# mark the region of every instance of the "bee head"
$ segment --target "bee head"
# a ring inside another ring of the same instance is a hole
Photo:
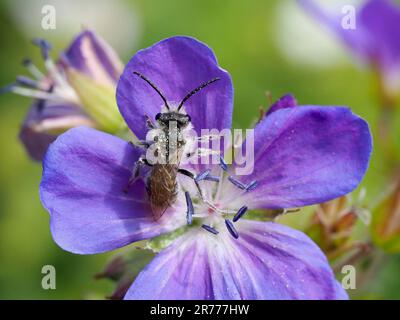
[[[169,127],[169,123],[170,121],[174,121],[177,123],[177,127],[180,129],[186,128],[191,121],[191,117],[187,114],[181,113],[174,111],[170,111],[172,112],[158,113],[155,118],[158,123],[163,126],[168,127]]]
[[[160,125],[165,127],[169,127],[169,122],[173,121],[177,123],[178,129],[182,129],[188,126],[191,121],[189,114],[179,112],[183,106],[185,102],[198,92],[209,85],[221,79],[217,77],[203,83],[199,86],[188,93],[182,100],[178,106],[174,111],[171,110],[167,100],[160,90],[160,89],[147,78],[139,72],[135,71],[132,73],[134,74],[142,79],[146,82],[156,91],[163,101],[167,111],[165,112],[158,113],[155,118]]]

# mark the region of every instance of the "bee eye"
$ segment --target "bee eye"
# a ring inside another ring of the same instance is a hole
[[[161,113],[157,113],[155,117],[155,120],[158,121],[160,119],[161,115]]]

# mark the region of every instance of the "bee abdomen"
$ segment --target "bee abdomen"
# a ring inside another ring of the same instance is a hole
[[[153,168],[149,180],[149,186],[148,186],[150,202],[153,213],[154,219],[158,220],[169,206],[171,206],[175,202],[177,193],[177,181],[176,183],[177,169],[178,169],[176,165],[167,164],[163,165],[159,164],[153,165]]]

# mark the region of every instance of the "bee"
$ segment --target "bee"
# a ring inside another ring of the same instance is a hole
[[[196,176],[191,172],[179,166],[186,142],[184,131],[191,126],[191,117],[182,108],[185,102],[191,97],[207,86],[221,79],[216,77],[201,84],[186,95],[176,108],[172,108],[163,94],[160,89],[141,73],[135,71],[134,74],[142,79],[154,89],[164,102],[164,106],[161,112],[155,116],[156,125],[148,116],[145,120],[150,131],[151,141],[139,141],[139,145],[151,150],[159,161],[153,163],[143,156],[136,162],[132,177],[128,184],[131,185],[139,176],[139,168],[143,165],[151,166],[151,170],[147,180],[146,186],[150,204],[154,220],[158,220],[165,212],[176,200],[178,190],[177,179],[178,174],[186,175],[194,181],[201,196],[201,190],[196,180]],[[188,203],[188,210],[193,206]],[[191,201],[186,195],[186,200]],[[190,157],[191,153],[185,156]]]

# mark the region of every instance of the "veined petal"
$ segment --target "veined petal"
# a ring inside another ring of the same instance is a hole
[[[123,65],[114,49],[94,32],[89,30],[85,30],[76,37],[68,49],[61,55],[61,63],[67,67],[71,67],[89,76],[94,80],[101,84],[115,87],[123,68]]]
[[[237,223],[240,238],[236,240],[230,236],[225,228],[221,228],[219,235],[214,235],[202,229],[198,229],[181,237],[155,257],[150,263],[138,276],[126,295],[124,299],[153,299],[158,300],[205,299],[346,299],[347,295],[337,282],[329,265],[324,255],[316,245],[303,233],[272,222],[259,222],[243,220]]]
[[[191,91],[203,83],[216,77],[222,78],[196,94],[185,103],[185,110],[191,117],[194,127],[198,132],[202,129],[217,129],[230,128],[233,104],[233,91],[232,82],[229,74],[218,66],[216,59],[212,51],[204,44],[192,38],[180,36],[166,39],[146,49],[139,51],[129,62],[124,70],[117,87],[117,100],[119,108],[127,123],[136,136],[141,139],[145,138],[146,130],[145,115],[153,119],[160,110],[164,104],[162,100],[155,90],[133,72],[140,72],[149,79],[161,90],[168,101],[177,104]]]
[[[238,177],[244,184],[255,180],[259,183],[254,190],[247,192],[240,191],[231,184],[227,184],[222,198],[225,204],[238,207],[245,205],[251,208],[267,208],[272,209],[298,207],[324,202],[346,194],[357,187],[364,175],[368,166],[372,145],[371,136],[368,125],[365,121],[352,113],[348,108],[338,107],[298,106],[298,107],[278,110],[265,118],[256,126],[254,136],[254,170],[250,175]]]
[[[128,143],[114,136],[90,128],[79,127],[70,130],[58,137],[56,141],[50,146],[43,163],[43,175],[40,187],[41,200],[45,208],[49,211],[51,219],[51,231],[54,239],[61,248],[74,253],[87,254],[103,252],[115,249],[139,240],[147,239],[172,230],[186,223],[184,210],[179,210],[180,204],[184,199],[179,198],[166,212],[160,220],[154,221],[147,199],[144,183],[140,180],[131,186],[127,193],[126,189],[135,163],[139,156],[139,150]]]
[[[25,119],[20,131],[19,136],[30,156],[35,160],[42,161],[49,145],[56,139],[57,135],[73,127],[82,125],[91,126],[95,125],[91,119],[77,106],[70,104],[58,104],[48,101],[35,101],[31,107]]]

